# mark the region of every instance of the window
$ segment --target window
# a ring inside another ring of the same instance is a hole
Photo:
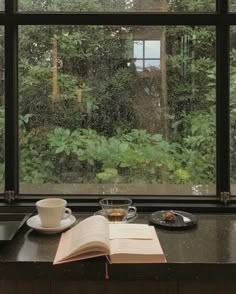
[[[106,194],[115,191],[121,194],[154,194],[171,193],[175,194],[188,192],[193,193],[191,184],[206,185],[215,194],[215,115],[209,111],[215,104],[215,81],[212,77],[215,73],[215,31],[214,27],[185,27],[105,26],[37,26],[19,26],[19,106],[20,122],[19,126],[20,142],[20,191],[31,194],[34,192],[39,194],[62,190],[72,194],[76,191],[86,194],[87,190],[95,194],[99,190]],[[207,33],[208,46],[203,53],[197,46],[196,34]],[[160,65],[160,41],[148,39],[152,36],[160,35],[166,46],[162,56],[162,69]],[[183,48],[183,40],[187,30],[191,35]],[[143,41],[132,40],[142,34]],[[173,30],[178,33],[178,38],[172,35]],[[203,67],[205,71],[195,69],[199,66]],[[205,99],[210,95],[212,102]],[[137,75],[141,71],[146,75]],[[194,134],[190,129],[195,127]],[[208,40],[210,35],[212,42]]]
[[[135,40],[134,43],[134,51],[133,53],[134,61],[137,71],[141,71],[142,72],[146,70],[151,70],[152,68],[156,69],[160,69],[160,41],[158,40]]]
[[[229,158],[234,139],[234,125],[228,126],[229,119],[233,120],[229,99],[229,29],[231,25],[231,87],[234,82],[233,74],[234,66],[234,27],[236,19],[233,13],[230,18],[219,16],[228,14],[229,6],[233,9],[233,2],[227,3],[223,0],[187,1],[143,1],[139,0],[109,1],[103,0],[63,1],[59,0],[47,1],[18,0],[18,11],[14,15],[15,0],[9,0],[3,13],[12,18],[10,23],[3,17],[0,24],[5,25],[6,55],[5,91],[6,117],[5,169],[6,179],[4,189],[24,196],[56,194],[72,195],[76,199],[80,197],[100,196],[105,194],[134,195],[145,200],[160,196],[178,201],[199,200],[202,196],[213,201],[224,192],[229,192],[230,181],[234,178],[234,157],[231,152],[231,166]]]

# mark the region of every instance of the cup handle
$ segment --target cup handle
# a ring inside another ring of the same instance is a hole
[[[129,206],[128,211],[128,213],[126,219],[129,219],[135,217],[137,213],[137,208],[133,206]]]
[[[70,208],[65,208],[65,212],[63,216],[63,220],[67,219],[68,218],[72,215],[72,212]]]

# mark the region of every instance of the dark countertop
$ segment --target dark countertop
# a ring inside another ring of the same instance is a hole
[[[168,231],[157,228],[157,233],[167,260],[167,264],[113,265],[108,265],[108,270],[110,279],[119,280],[178,280],[182,279],[189,280],[219,279],[225,280],[227,279],[234,280],[236,269],[236,215],[232,214],[198,214],[198,226],[192,229],[183,231]],[[17,234],[12,241],[0,247],[0,273],[1,279],[61,279],[92,280],[105,280],[105,273],[106,259],[102,257],[93,259],[53,266],[52,264],[59,240],[61,234],[51,235],[45,235],[32,230],[24,225]],[[139,214],[136,223],[148,223],[148,214]],[[81,213],[75,215],[78,221],[90,215],[89,214]]]

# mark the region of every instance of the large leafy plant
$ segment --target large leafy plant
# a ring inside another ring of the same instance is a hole
[[[80,175],[84,177],[84,181],[88,180],[88,175],[90,175],[90,180],[93,172],[93,180],[104,182],[108,181],[125,182],[144,182],[148,183],[168,181],[168,177],[175,168],[174,150],[169,143],[162,139],[162,135],[149,135],[146,131],[138,130],[132,130],[131,132],[115,137],[107,138],[103,136],[99,136],[95,131],[82,129],[73,131],[66,129],[58,128],[48,135],[48,139],[49,145],[53,152],[58,155],[57,161],[65,167],[65,170],[77,171]]]

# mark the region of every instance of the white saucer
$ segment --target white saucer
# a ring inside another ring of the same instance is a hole
[[[137,218],[138,214],[136,213],[135,215],[131,217],[127,217],[126,219],[121,221],[122,222],[109,222],[112,223],[127,223],[131,222]],[[100,211],[97,211],[93,214],[95,215],[99,215],[103,216],[107,218],[103,210],[98,210]]]
[[[76,218],[72,215],[66,219],[65,219],[61,221],[61,225],[58,227],[50,228],[46,228],[41,226],[41,222],[39,216],[40,215],[36,215],[31,217],[27,220],[27,224],[29,227],[38,231],[45,234],[52,234],[59,233],[65,230],[74,224],[76,220]]]

